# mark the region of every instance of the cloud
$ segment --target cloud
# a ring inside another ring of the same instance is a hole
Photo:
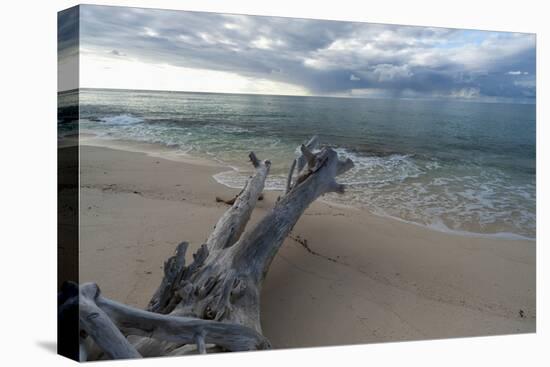
[[[159,34],[153,29],[148,27],[144,27],[143,32],[144,35],[149,37],[153,37],[154,38],[159,36]]]
[[[252,80],[268,80],[274,83],[291,84],[314,95],[354,95],[359,91],[364,94],[398,97],[407,94],[421,97],[535,99],[535,90],[531,85],[536,78],[535,59],[535,35],[529,34],[479,31],[332,21],[161,10],[83,5],[81,9],[81,46],[87,50],[85,57],[108,53],[114,50],[130,59],[152,65],[159,65],[224,72]]]
[[[467,99],[471,99],[479,97],[480,93],[480,92],[479,88],[473,88],[469,87],[471,88],[464,88],[457,90],[453,90],[451,94],[452,96],[456,98]]]
[[[396,80],[400,80],[410,78],[413,74],[410,69],[408,65],[399,65],[399,66],[391,64],[379,64],[374,67],[371,73],[379,82],[383,82]]]
[[[526,75],[530,74],[528,72],[516,71],[509,71],[505,74],[512,75]]]
[[[110,51],[110,54],[117,56],[125,56],[125,54],[115,49],[114,49]]]

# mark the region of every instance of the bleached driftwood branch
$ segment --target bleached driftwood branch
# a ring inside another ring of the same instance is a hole
[[[276,253],[300,217],[310,204],[320,196],[329,192],[343,192],[344,186],[336,182],[336,177],[354,167],[351,160],[340,161],[335,151],[327,147],[317,150],[320,141],[314,136],[308,143],[300,147],[300,156],[294,160],[288,176],[286,191],[278,200],[275,205],[253,228],[246,230],[246,226],[263,190],[271,162],[259,160],[253,152],[249,156],[255,171],[231,206],[221,217],[207,240],[193,256],[193,262],[186,267],[185,255],[188,245],[185,241],[177,246],[175,255],[166,261],[163,280],[149,303],[147,312],[108,299],[102,296],[97,285],[91,283],[80,285],[79,298],[81,325],[85,333],[91,337],[99,348],[111,358],[135,358],[141,356],[140,351],[147,351],[147,355],[168,355],[185,345],[194,344],[200,353],[205,353],[209,344],[227,351],[265,349],[270,347],[269,341],[262,335],[260,320],[260,295],[263,280]],[[128,341],[127,335],[138,335],[143,337],[132,343]],[[295,169],[297,173],[293,181]]]
[[[249,157],[256,171],[255,175],[251,176],[246,183],[244,188],[231,207],[222,215],[208,239],[206,243],[211,251],[226,248],[232,245],[238,240],[242,233],[263,190],[266,179],[271,165],[270,161],[260,161],[252,151]]]
[[[136,358],[141,356],[136,349],[130,344],[124,335],[136,335],[183,344],[199,344],[199,351],[204,351],[204,344],[215,344],[229,351],[242,351],[268,348],[270,345],[266,338],[252,329],[237,324],[223,323],[199,319],[166,315],[146,311],[122,304],[102,296],[98,286],[93,283],[87,283],[80,286],[79,302],[80,306],[80,321],[82,329],[112,358]]]

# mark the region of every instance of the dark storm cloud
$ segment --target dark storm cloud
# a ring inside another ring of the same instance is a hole
[[[230,72],[249,77],[265,79],[299,85],[313,94],[360,94],[375,91],[384,95],[433,97],[534,99],[535,95],[535,36],[526,34],[503,33],[330,21],[232,15],[100,6],[81,6],[81,40],[83,52],[119,55],[145,62]]]
[[[117,56],[124,56],[126,55],[118,50],[114,49],[110,51],[110,54]]]

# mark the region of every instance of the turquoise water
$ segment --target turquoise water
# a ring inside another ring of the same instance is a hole
[[[267,185],[269,189],[281,189],[298,145],[315,134],[345,157],[351,157],[357,166],[339,180],[349,186],[344,196],[328,195],[326,200],[358,207],[380,215],[385,215],[442,230],[514,237],[534,237],[536,220],[535,209],[535,106],[522,104],[496,104],[450,101],[431,101],[392,99],[366,99],[167,92],[97,90],[80,90],[80,129],[107,139],[122,139],[163,144],[182,154],[213,159],[226,165],[229,169],[214,178],[230,187],[241,187],[249,172],[246,155],[252,150],[261,158],[269,158],[273,163],[272,174]]]

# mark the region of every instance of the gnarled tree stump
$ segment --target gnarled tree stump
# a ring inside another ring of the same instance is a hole
[[[273,207],[252,229],[244,230],[264,188],[271,162],[259,160],[252,152],[249,156],[255,171],[231,206],[222,216],[207,240],[194,255],[191,264],[185,265],[185,254],[188,244],[184,242],[177,246],[175,255],[165,262],[163,280],[149,303],[147,310],[140,310],[102,297],[97,284],[69,285],[64,287],[66,294],[59,297],[62,302],[61,312],[78,304],[81,333],[81,360],[97,358],[102,355],[112,359],[184,354],[189,352],[258,350],[270,348],[270,343],[262,334],[260,319],[260,294],[263,280],[276,253],[300,217],[311,203],[323,194],[330,192],[343,193],[344,187],[336,182],[336,177],[354,166],[351,160],[340,161],[335,151],[328,147],[318,148],[318,138],[314,137],[300,149],[301,154],[292,164],[288,177],[286,190]]]

